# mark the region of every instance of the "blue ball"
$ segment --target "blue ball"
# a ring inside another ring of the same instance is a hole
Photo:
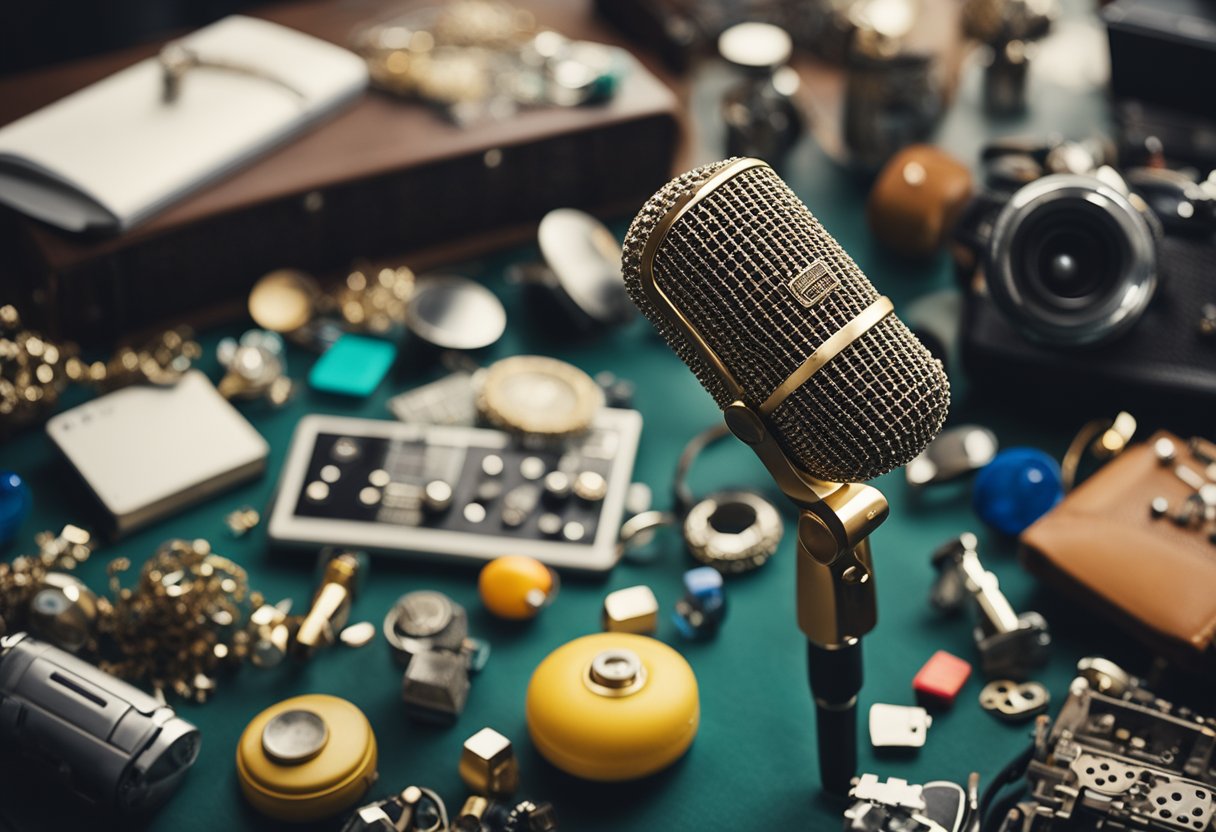
[[[1007,535],[1015,536],[1044,515],[1063,498],[1063,489],[1059,465],[1056,460],[1041,450],[1025,447],[1017,447],[1002,451],[986,466],[980,470],[974,481],[972,496],[973,508],[984,522]]]
[[[18,474],[8,471],[0,471],[0,546],[4,546],[13,540],[21,526],[30,513],[32,499],[29,489]]]

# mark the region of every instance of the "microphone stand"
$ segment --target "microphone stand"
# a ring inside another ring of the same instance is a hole
[[[797,622],[808,640],[808,674],[815,705],[820,776],[825,791],[846,796],[857,771],[857,698],[863,682],[861,638],[876,626],[876,601],[869,535],[888,517],[889,505],[879,490],[865,484],[824,482],[807,475],[786,456],[757,411],[738,401],[723,410],[728,428],[755,451],[784,494],[800,507],[797,534]]]

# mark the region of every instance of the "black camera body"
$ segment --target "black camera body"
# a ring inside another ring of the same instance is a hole
[[[1180,232],[1178,223],[1162,224],[1150,204],[1160,207],[1161,199],[1145,199],[1120,187],[1120,177],[1062,174],[1035,179],[1014,192],[990,191],[974,201],[955,234],[965,298],[960,343],[969,383],[991,397],[1070,417],[1108,407],[1156,413],[1185,408],[1200,416],[1199,404],[1216,404],[1216,239],[1204,225],[1195,221]],[[1184,211],[1208,212],[1208,204],[1198,199]]]

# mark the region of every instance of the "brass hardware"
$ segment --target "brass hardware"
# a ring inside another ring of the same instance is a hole
[[[760,414],[769,416],[794,392],[805,383],[819,370],[893,311],[893,304],[887,296],[881,296],[817,347],[791,375],[778,387],[760,407]]]
[[[602,627],[607,632],[625,632],[644,635],[652,634],[656,631],[658,623],[658,602],[653,592],[648,586],[640,585],[611,592],[604,600],[602,618]]]
[[[245,506],[228,513],[225,517],[225,523],[234,537],[241,537],[257,526],[261,519],[258,511],[250,506]]]
[[[290,615],[291,599],[283,599],[277,605],[263,604],[255,608],[250,615],[248,658],[255,667],[266,668],[278,665],[286,656],[302,617]]]
[[[645,686],[648,676],[645,664],[634,651],[622,648],[605,650],[597,654],[589,665],[583,682],[589,690],[601,696],[616,698],[628,696],[640,690]]]
[[[1013,722],[1027,720],[1046,710],[1050,701],[1050,694],[1043,685],[1034,681],[1019,683],[1015,681],[1002,679],[989,682],[982,690],[979,696],[979,702],[982,708],[1003,720]]]
[[[723,412],[724,419],[728,428],[735,436],[748,445],[755,445],[764,440],[767,432],[758,414],[742,402],[738,401],[727,406]]]
[[[1071,491],[1076,483],[1078,470],[1083,458],[1087,451],[1101,464],[1120,454],[1129,445],[1137,426],[1136,421],[1130,413],[1120,412],[1114,418],[1096,419],[1085,424],[1074,437],[1061,461],[1061,478],[1064,492]]]
[[[817,259],[812,262],[810,266],[786,284],[793,297],[803,306],[809,308],[818,303],[834,290],[840,286],[839,277],[829,271],[826,265],[821,260]]]
[[[99,631],[111,640],[120,655],[116,661],[102,661],[100,668],[126,679],[143,681],[158,690],[168,688],[184,698],[205,702],[215,688],[215,680],[222,670],[239,665],[248,654],[247,610],[263,605],[261,594],[250,591],[245,570],[229,559],[213,552],[207,540],[167,540],[141,567],[135,587],[123,588],[119,576],[131,566],[128,558],[116,558],[108,565],[112,613],[101,617]]]
[[[338,634],[346,624],[354,597],[356,580],[360,569],[358,556],[350,553],[342,553],[331,559],[326,565],[320,587],[314,597],[312,606],[300,625],[292,646],[292,654],[299,658],[309,658],[315,650],[330,646],[336,642]]]
[[[499,798],[511,796],[518,787],[519,773],[518,763],[509,739],[493,729],[487,726],[465,741],[459,764],[459,774],[465,785],[476,795]]]
[[[798,625],[809,640],[824,647],[849,644],[872,630],[877,620],[875,585],[869,539],[863,539],[846,556],[838,557],[828,565],[811,554],[803,532],[805,526],[819,519],[805,510],[799,520],[796,581]]]

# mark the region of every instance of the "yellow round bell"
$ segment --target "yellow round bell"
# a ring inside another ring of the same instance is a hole
[[[526,716],[531,738],[542,755],[557,767],[575,776],[598,781],[628,780],[655,773],[677,760],[693,742],[699,723],[699,701],[695,674],[680,654],[663,643],[648,637],[625,633],[602,633],[579,638],[558,648],[539,664],[529,684],[526,700]]]
[[[512,620],[524,620],[533,618],[556,594],[557,582],[555,573],[538,560],[523,556],[503,556],[490,561],[480,572],[478,583],[480,595],[485,606],[491,613],[501,618]]]
[[[325,819],[356,805],[376,780],[377,746],[371,726],[364,714],[352,703],[334,696],[311,694],[284,700],[261,712],[248,724],[239,741],[236,756],[238,776],[244,795],[257,810],[274,819],[299,822]]]

